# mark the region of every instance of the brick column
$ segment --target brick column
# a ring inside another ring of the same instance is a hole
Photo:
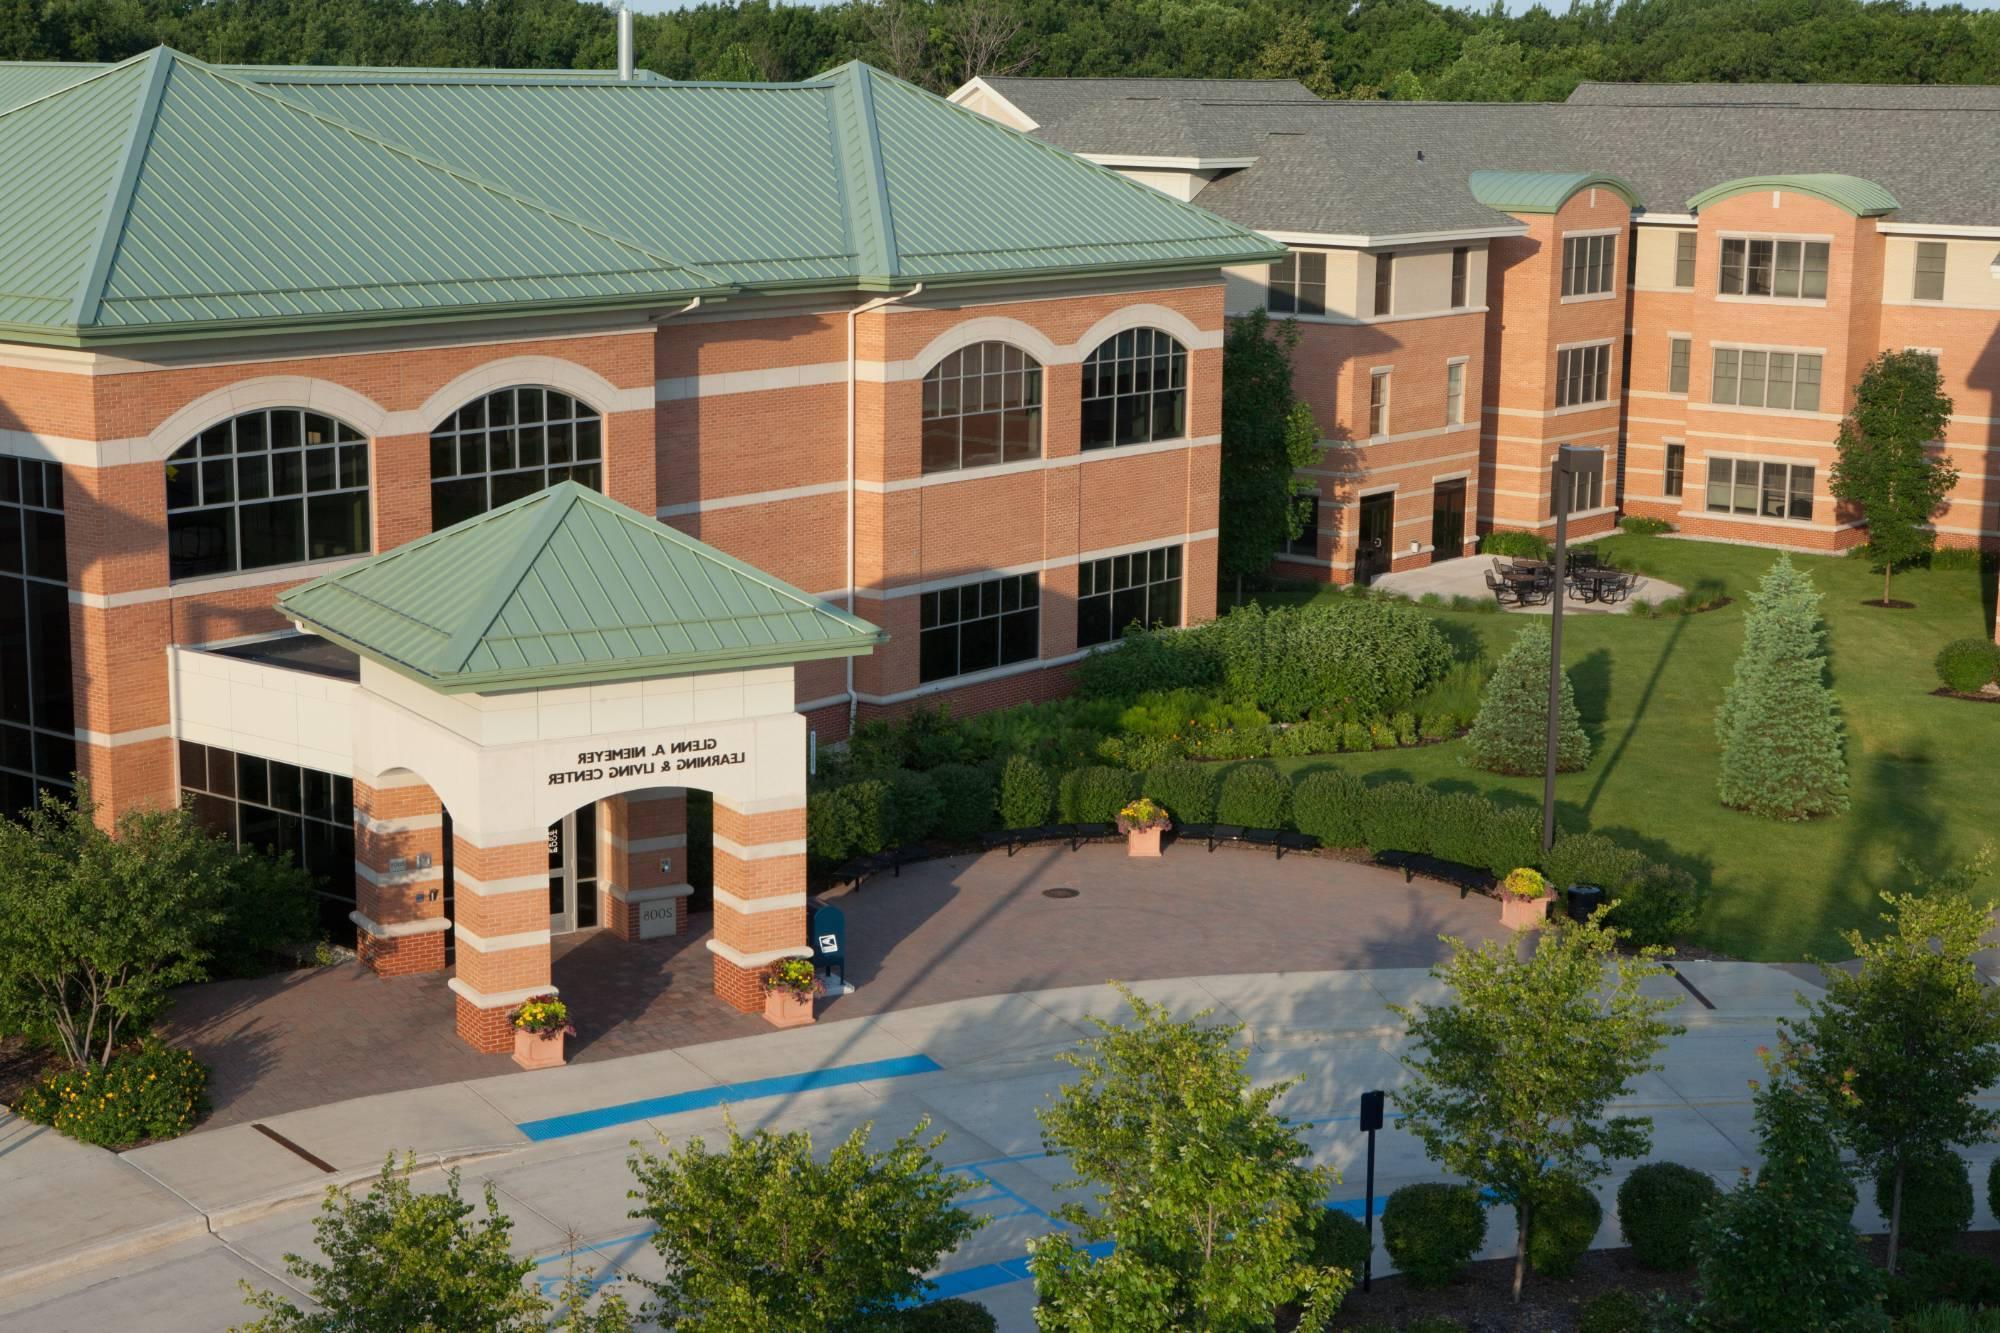
[[[806,812],[802,802],[795,807],[746,813],[732,807],[718,796],[714,804],[714,932],[708,946],[714,956],[715,992],[736,1009],[755,1013],[763,1009],[762,973],[771,963],[786,957],[811,957],[812,950],[807,940],[806,851]]]
[[[357,910],[350,915],[357,927],[357,951],[362,962],[382,977],[440,970],[444,965],[446,921],[443,914],[442,804],[430,787],[412,778],[377,777],[371,781],[356,777],[354,784],[355,862]]]
[[[547,834],[545,830],[479,834],[454,824],[456,974],[448,983],[456,996],[456,1023],[459,1036],[481,1052],[501,1053],[512,1049],[511,1011],[530,996],[552,992]]]
[[[607,799],[599,803],[601,901],[599,919],[611,933],[628,942],[653,936],[686,934],[689,886],[686,880],[686,797],[682,789],[660,789]]]

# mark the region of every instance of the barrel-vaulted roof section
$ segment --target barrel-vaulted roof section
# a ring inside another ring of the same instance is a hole
[[[1900,207],[1895,197],[1884,187],[1873,181],[1836,173],[1748,176],[1722,183],[1700,192],[1688,200],[1689,212],[1698,212],[1709,205],[1740,194],[1763,191],[1803,193],[1832,203],[1859,217],[1882,216]]]
[[[1471,172],[1467,183],[1475,199],[1488,207],[1514,214],[1551,214],[1559,211],[1568,200],[1585,189],[1604,188],[1616,194],[1629,206],[1641,202],[1636,190],[1618,177],[1601,173],[1573,172],[1487,170]]]
[[[866,654],[887,637],[879,628],[574,482],[565,482],[283,593],[278,608],[301,626],[446,693],[571,686]]]
[[[0,338],[77,342],[617,305],[641,307],[745,290],[888,290],[900,285],[1112,270],[1182,270],[1271,258],[1276,251],[1245,228],[1167,198],[856,63],[797,84],[709,84],[552,73],[213,67],[163,48],[111,67],[0,65]]]

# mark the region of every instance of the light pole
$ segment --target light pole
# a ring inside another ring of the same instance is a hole
[[[1556,526],[1554,547],[1551,640],[1551,660],[1549,672],[1543,805],[1542,849],[1545,855],[1551,850],[1555,832],[1555,784],[1558,760],[1561,687],[1562,682],[1561,637],[1566,590],[1566,550],[1567,522],[1575,476],[1583,463],[1602,467],[1602,449],[1595,447],[1560,444],[1554,466],[1554,503]]]

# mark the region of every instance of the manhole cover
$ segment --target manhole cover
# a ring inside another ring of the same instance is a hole
[[[1079,891],[1070,887],[1053,887],[1042,891],[1044,897],[1052,899],[1070,899],[1079,896]]]

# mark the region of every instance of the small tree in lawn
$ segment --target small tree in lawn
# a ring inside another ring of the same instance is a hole
[[[1518,1230],[1512,1295],[1519,1300],[1538,1196],[1550,1182],[1564,1177],[1584,1184],[1607,1173],[1610,1159],[1643,1155],[1650,1149],[1650,1118],[1605,1115],[1606,1106],[1639,1074],[1658,1068],[1655,1058],[1666,1038],[1684,1030],[1660,1017],[1676,1002],[1642,995],[1641,982],[1664,973],[1655,948],[1621,956],[1614,932],[1599,921],[1573,923],[1558,917],[1550,922],[1531,957],[1517,957],[1514,940],[1487,942],[1475,949],[1448,938],[1452,956],[1432,972],[1453,991],[1452,1003],[1391,1006],[1409,1024],[1410,1052],[1403,1059],[1412,1081],[1395,1095],[1399,1126],[1418,1135],[1432,1160],[1514,1209]]]
[[[1868,526],[1870,563],[1884,573],[1882,604],[1888,605],[1892,570],[1933,550],[1935,538],[1929,524],[1958,480],[1957,468],[1941,453],[1931,453],[1929,445],[1942,439],[1953,410],[1953,400],[1944,393],[1937,359],[1926,352],[1885,351],[1865,368],[1856,386],[1854,408],[1840,425],[1837,439],[1838,457],[1830,477],[1831,494],[1860,508]]]
[[[1263,571],[1283,543],[1301,532],[1295,497],[1303,491],[1296,473],[1317,460],[1320,450],[1318,430],[1309,408],[1294,400],[1291,357],[1299,336],[1294,322],[1273,323],[1262,309],[1231,322],[1225,335],[1222,417],[1219,578],[1236,586],[1235,601],[1240,602],[1243,577]]]
[[[1191,1329],[1220,1333],[1270,1329],[1275,1305],[1294,1302],[1304,1307],[1300,1330],[1324,1328],[1353,1277],[1345,1269],[1315,1269],[1311,1263],[1313,1229],[1332,1178],[1327,1170],[1306,1166],[1307,1150],[1294,1126],[1269,1108],[1296,1080],[1252,1089],[1243,1071],[1245,1052],[1232,1041],[1241,1028],[1172,1019],[1166,1010],[1123,991],[1135,1014],[1131,1025],[1095,1020],[1102,1033],[1061,1058],[1081,1073],[1040,1116],[1046,1146],[1068,1157],[1079,1179],[1071,1187],[1092,1189],[1098,1208],[1066,1204],[1057,1215],[1072,1227],[1030,1242],[1030,1266],[1038,1288],[1037,1325],[1050,1333],[1171,1333]],[[1082,1246],[1113,1241],[1112,1251],[1100,1259]]]
[[[1840,812],[1848,805],[1848,779],[1838,707],[1826,677],[1819,594],[1810,579],[1781,555],[1752,594],[1735,676],[1717,713],[1717,733],[1721,748],[1718,793],[1723,804],[1769,818],[1795,820]]]
[[[1781,1036],[1778,1051],[1760,1050],[1769,1076],[1753,1095],[1762,1164],[1709,1210],[1697,1248],[1700,1296],[1693,1326],[1722,1333],[1823,1333],[1828,1330],[1880,1329],[1881,1277],[1865,1259],[1852,1219],[1856,1196],[1832,1132],[1826,1097],[1800,1074],[1800,1049]]]
[[[404,1333],[416,1329],[453,1330],[457,1333],[542,1333],[555,1306],[523,1282],[535,1266],[533,1258],[517,1259],[510,1252],[511,1220],[499,1209],[493,1185],[484,1188],[484,1219],[473,1221],[474,1205],[461,1198],[458,1171],[450,1171],[442,1193],[417,1193],[410,1188],[408,1159],[399,1170],[392,1156],[364,1198],[353,1198],[330,1186],[315,1225],[315,1238],[325,1262],[312,1262],[295,1253],[283,1256],[288,1273],[303,1285],[318,1308],[307,1310],[285,1297],[240,1283],[249,1304],[265,1312],[262,1318],[238,1327],[235,1333]],[[557,1326],[578,1333],[626,1333],[632,1326],[623,1299],[608,1295],[595,1310],[585,1308],[586,1287],[571,1269]]]
[[[1468,737],[1464,763],[1489,771],[1514,775],[1540,774],[1545,767],[1551,637],[1549,626],[1537,620],[1524,624],[1484,689],[1476,718]],[[1558,771],[1579,771],[1589,764],[1591,747],[1575,702],[1572,686],[1565,670],[1561,680],[1558,737]]]
[[[654,1223],[653,1245],[665,1262],[665,1277],[644,1283],[654,1294],[643,1313],[667,1329],[767,1329],[798,1333],[838,1333],[881,1326],[900,1305],[921,1297],[932,1285],[922,1276],[985,1222],[955,1205],[968,1183],[947,1174],[930,1155],[944,1136],[929,1137],[925,1120],[880,1153],[867,1148],[873,1125],[862,1125],[819,1161],[808,1132],[742,1134],[731,1125],[727,1148],[711,1152],[699,1138],[662,1156],[642,1154],[630,1162],[638,1184],[632,1216]]]
[[[1904,1172],[1910,1163],[1989,1139],[2000,1129],[2000,1114],[1973,1100],[2000,1079],[2000,993],[1984,982],[1973,960],[1991,926],[1990,903],[1949,893],[1883,895],[1893,911],[1883,917],[1891,929],[1879,939],[1867,940],[1857,930],[1844,936],[1861,963],[1858,972],[1822,965],[1827,993],[1800,1020],[1784,1024],[1803,1052],[1802,1063],[1811,1085],[1828,1099],[1835,1132],[1866,1172],[1893,1178],[1887,1263],[1894,1272],[1900,1239]]]

